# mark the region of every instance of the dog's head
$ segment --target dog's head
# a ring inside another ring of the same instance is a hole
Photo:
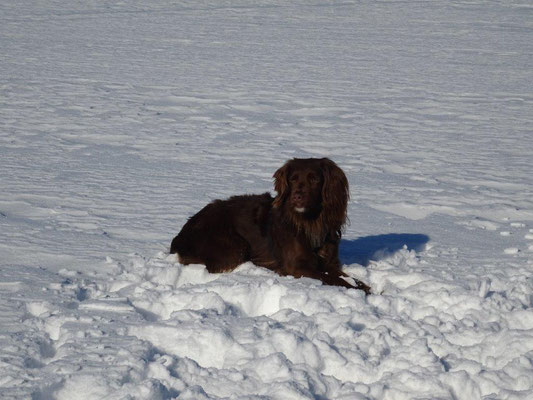
[[[287,211],[308,216],[317,216],[321,214],[326,214],[333,220],[338,221],[340,225],[344,224],[346,217],[346,211],[349,194],[348,182],[344,173],[334,162],[326,158],[319,159],[311,158],[307,159],[293,159],[288,161],[279,169],[274,174],[275,183],[274,184],[277,195],[274,201],[274,208],[283,208]]]

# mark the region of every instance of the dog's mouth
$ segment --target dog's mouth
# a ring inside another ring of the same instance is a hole
[[[308,207],[308,197],[301,193],[296,193],[292,196],[291,200],[291,204],[292,204],[294,210],[299,213],[304,213],[307,211]]]

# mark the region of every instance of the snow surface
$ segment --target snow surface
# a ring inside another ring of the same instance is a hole
[[[221,0],[217,1],[76,1],[43,0],[0,3],[0,397],[43,399],[465,399],[533,399],[533,44],[533,8],[529,1],[336,1]],[[369,283],[377,293],[366,298],[359,291],[323,286],[317,280],[282,277],[248,263],[229,274],[211,275],[201,266],[182,266],[166,251],[185,220],[211,199],[272,190],[271,175],[288,157],[331,157],[345,170],[351,185],[350,221],[340,248],[346,273]]]

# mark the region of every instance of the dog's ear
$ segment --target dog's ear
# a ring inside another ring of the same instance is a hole
[[[331,221],[334,225],[342,226],[346,221],[347,204],[349,199],[349,188],[348,181],[343,171],[334,162],[327,158],[323,158],[321,161],[321,165],[324,181],[322,191],[322,206],[323,210],[328,216]]]
[[[275,172],[273,176],[274,180],[274,188],[277,193],[277,195],[274,200],[273,205],[274,208],[279,208],[285,200],[288,194],[288,189],[289,187],[288,182],[288,178],[291,160],[289,160],[280,168]]]

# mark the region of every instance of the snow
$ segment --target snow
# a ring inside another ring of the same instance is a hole
[[[533,108],[533,39],[530,4],[522,1],[294,1],[260,0],[117,2],[101,0],[67,2],[44,0],[37,2],[13,2],[0,5],[0,377],[0,398],[67,399],[465,399],[533,399],[533,182],[531,175]],[[339,252],[346,273],[371,285],[374,295],[323,285],[318,281],[280,276],[248,263],[228,274],[209,274],[202,265],[182,266],[167,249],[186,219],[212,199],[238,194],[272,191],[272,173],[291,157],[330,157],[344,169],[351,185],[350,219]]]

